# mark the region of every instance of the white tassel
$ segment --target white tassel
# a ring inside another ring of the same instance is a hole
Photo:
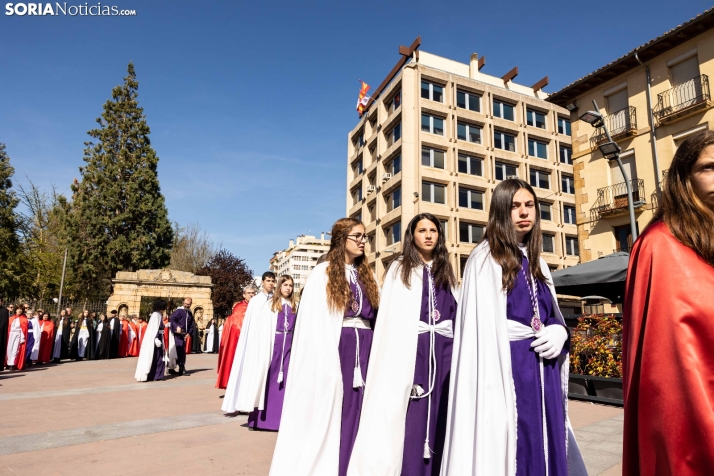
[[[360,367],[356,367],[354,368],[353,381],[353,388],[359,388],[364,386],[364,382],[361,375],[361,371]]]
[[[423,388],[419,385],[413,385],[412,392],[411,392],[413,396],[415,395],[420,397],[421,396],[425,393],[424,392]]]
[[[279,384],[283,382],[283,371],[280,371],[278,375],[277,382]]]
[[[428,439],[426,439],[424,445],[424,456],[423,454],[424,459],[430,459],[431,455],[431,451],[430,451]]]

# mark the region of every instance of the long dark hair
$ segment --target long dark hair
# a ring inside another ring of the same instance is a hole
[[[402,283],[409,289],[411,286],[411,275],[413,269],[424,264],[414,241],[414,235],[418,222],[424,219],[428,220],[434,224],[438,231],[438,235],[436,245],[432,253],[433,262],[432,267],[436,288],[455,286],[456,280],[449,258],[449,254],[445,244],[444,234],[439,220],[434,216],[428,213],[422,213],[415,216],[410,222],[406,230],[404,240],[402,257],[397,262],[397,271],[400,271]]]
[[[676,152],[664,182],[661,203],[648,226],[660,220],[664,221],[672,235],[680,242],[693,250],[703,258],[709,265],[714,266],[714,240],[711,233],[714,228],[714,213],[697,197],[691,182],[691,174],[692,168],[705,148],[714,144],[714,131],[703,131],[693,135],[682,142]]]
[[[533,228],[524,238],[528,256],[530,274],[542,282],[548,282],[540,267],[540,256],[542,245],[542,238],[540,224],[540,204],[534,191],[528,183],[519,179],[507,179],[500,183],[494,190],[489,210],[489,218],[484,237],[488,242],[491,254],[494,259],[502,268],[502,285],[504,290],[509,291],[514,288],[516,276],[521,268],[521,254],[515,229],[511,215],[513,197],[518,190],[525,189],[532,195],[535,203],[535,219]]]

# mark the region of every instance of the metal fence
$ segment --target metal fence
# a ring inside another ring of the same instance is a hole
[[[76,301],[67,299],[62,299],[62,303],[60,309],[64,309],[68,307],[72,309],[72,314],[76,316],[86,309],[92,312],[103,313],[107,313],[107,307],[106,300],[95,300],[91,301],[87,300]],[[41,309],[50,313],[53,318],[57,315],[58,303],[53,299],[14,299],[12,300],[2,300],[5,306],[12,304],[16,306],[22,304],[29,306],[30,309],[37,310]]]

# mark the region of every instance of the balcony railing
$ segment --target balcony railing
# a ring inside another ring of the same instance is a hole
[[[634,135],[637,132],[636,109],[633,105],[609,115],[604,118],[607,127],[613,140],[617,140]],[[608,140],[603,127],[598,127],[591,139],[596,146]]]
[[[653,110],[654,116],[660,124],[670,122],[676,119],[690,114],[694,112],[712,105],[707,74],[702,74],[686,82],[659,94],[657,104]]]
[[[660,197],[656,189],[651,195],[651,205],[652,211],[659,207]],[[662,179],[659,183],[659,190],[662,191],[666,181],[668,170],[668,169],[662,171]]]
[[[590,210],[591,218],[594,221],[607,216],[616,215],[626,212],[628,205],[627,189],[625,181],[611,186],[598,189],[598,198]],[[631,179],[631,184],[633,196],[633,201],[635,208],[643,207],[646,203],[645,198],[644,179]]]

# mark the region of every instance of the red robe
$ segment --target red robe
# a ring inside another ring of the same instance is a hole
[[[149,325],[145,322],[141,321],[137,323],[137,333],[138,347],[140,351],[141,347],[146,330],[148,326]]]
[[[163,321],[165,330],[164,333],[164,347],[165,351],[168,351],[169,347],[169,336],[170,332],[166,329],[170,329],[170,324],[169,320],[167,316],[164,316]]]
[[[119,345],[119,357],[127,357],[129,349],[128,339],[129,333],[129,328],[128,321],[124,320],[121,320],[120,338]]]
[[[19,316],[20,322],[20,328],[24,335],[24,342],[18,346],[18,354],[14,364],[17,370],[23,370],[25,367],[26,353],[26,349],[28,334],[28,318],[23,314]],[[10,319],[8,326],[8,342],[13,323],[18,318],[17,314]]]
[[[192,337],[190,334],[186,334],[185,339],[184,349],[186,354],[190,354],[191,352],[192,341]]]
[[[55,328],[55,323],[51,320],[42,320],[40,323],[41,332],[40,349],[38,358],[38,362],[43,363],[49,363],[52,359],[52,353],[54,344]]]
[[[221,339],[219,347],[218,364],[217,371],[218,375],[215,388],[226,389],[234,357],[243,321],[248,304],[248,301],[242,301],[234,306],[232,314],[225,320]]]
[[[133,330],[135,337],[130,346],[128,351],[128,355],[136,358],[139,354],[140,346],[138,335],[139,328],[139,324],[129,321],[128,325],[132,331]]]
[[[711,474],[714,467],[714,376],[714,314],[711,298],[714,288],[714,268],[705,262],[692,250],[676,240],[663,222],[648,227],[634,245],[630,260],[626,285],[623,325],[623,371],[624,413],[623,475],[674,475],[679,476]]]

